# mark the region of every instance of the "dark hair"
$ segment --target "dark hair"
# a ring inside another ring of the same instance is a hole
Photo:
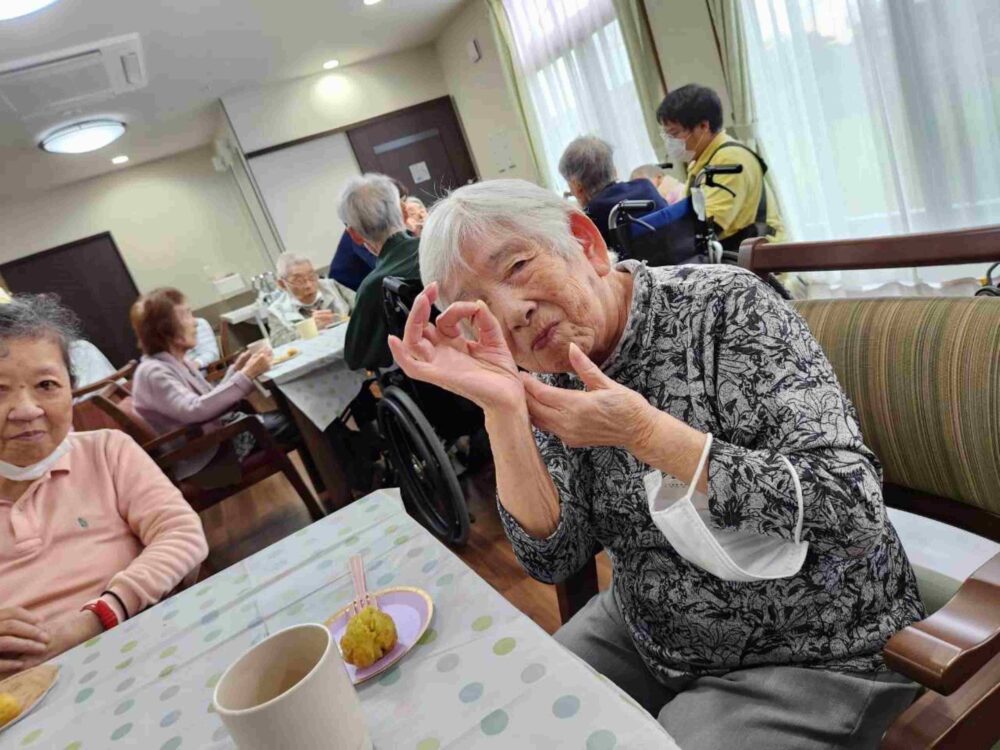
[[[401,202],[402,201],[409,197],[409,192],[407,187],[399,180],[393,177],[389,177],[396,187],[399,193]]]
[[[660,123],[676,122],[688,129],[693,128],[702,122],[707,120],[711,132],[716,133],[721,129],[723,121],[722,105],[718,94],[711,88],[695,84],[687,84],[668,93],[657,110],[657,118]]]
[[[180,291],[174,288],[157,288],[137,300],[131,308],[130,319],[141,349],[147,356],[167,351],[180,332],[176,311],[176,307],[185,303],[186,299]]]
[[[70,353],[70,346],[79,336],[79,320],[74,312],[62,305],[58,296],[53,294],[15,295],[10,303],[0,304],[0,356],[6,356],[10,353],[5,343],[12,339],[30,340],[46,338],[58,344],[66,367],[72,382],[73,374]]]

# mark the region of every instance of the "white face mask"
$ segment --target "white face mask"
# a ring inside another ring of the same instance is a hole
[[[53,452],[37,463],[22,467],[0,461],[0,477],[13,481],[30,481],[38,479],[45,475],[57,461],[65,455],[71,448],[68,435],[56,448]]]
[[[799,480],[790,462],[784,460],[792,476],[798,502],[798,516],[793,541],[747,532],[718,529],[712,526],[706,497],[694,489],[706,465],[712,441],[709,434],[694,480],[687,486],[670,477],[665,480],[661,472],[652,472],[644,478],[652,520],[679,554],[692,563],[723,580],[736,581],[755,581],[791,577],[801,569],[809,544],[800,539],[803,520],[803,502]],[[699,500],[697,508],[692,496]]]
[[[687,163],[691,161],[694,157],[694,152],[686,147],[686,139],[669,136],[665,133],[660,133],[664,142],[668,158],[674,162]]]

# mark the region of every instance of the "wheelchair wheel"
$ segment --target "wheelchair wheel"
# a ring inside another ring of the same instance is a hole
[[[468,509],[455,472],[439,438],[423,414],[408,394],[396,386],[386,388],[376,410],[380,431],[386,440],[391,461],[399,475],[402,493],[407,496],[426,527],[436,536],[449,544],[463,545],[467,542],[470,524]]]

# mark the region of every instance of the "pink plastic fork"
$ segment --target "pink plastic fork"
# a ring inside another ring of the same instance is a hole
[[[354,586],[355,596],[350,605],[351,611],[353,615],[357,615],[365,608],[370,606],[378,610],[378,603],[376,597],[367,592],[365,576],[364,563],[361,556],[356,555],[348,559]]]

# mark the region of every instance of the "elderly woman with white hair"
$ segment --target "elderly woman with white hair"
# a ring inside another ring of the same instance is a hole
[[[278,346],[299,338],[295,325],[309,318],[313,318],[320,329],[327,327],[336,321],[350,315],[353,295],[334,281],[320,278],[309,258],[290,252],[280,254],[276,263],[279,287],[282,291],[268,307],[268,327],[272,346]]]
[[[462,187],[434,206],[422,235],[421,272],[427,287],[415,303],[402,339],[389,338],[394,357],[407,374],[462,395],[482,406],[495,460],[500,515],[517,557],[530,575],[545,582],[563,581],[603,547],[613,563],[613,582],[557,633],[556,638],[643,703],[683,748],[755,747],[784,748],[875,747],[887,724],[916,696],[916,686],[886,669],[880,652],[889,636],[923,616],[912,571],[883,506],[879,463],[863,442],[854,412],[823,353],[801,318],[755,277],[739,269],[716,265],[649,268],[633,260],[614,264],[599,231],[586,216],[541,188],[513,179]],[[445,309],[431,325],[430,306],[440,302]]]
[[[625,200],[647,200],[653,203],[652,211],[667,207],[667,203],[650,180],[633,178],[626,182],[618,182],[612,146],[596,136],[582,136],[575,139],[567,146],[560,159],[558,169],[581,208],[597,227],[608,246],[614,246],[614,240],[609,225],[610,213],[617,204]]]

